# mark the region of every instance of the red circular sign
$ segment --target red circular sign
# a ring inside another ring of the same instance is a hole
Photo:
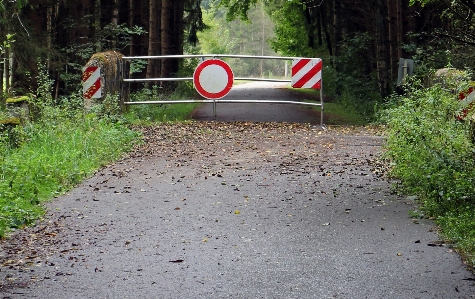
[[[208,59],[199,64],[195,70],[193,77],[193,82],[198,93],[208,99],[219,99],[227,95],[231,89],[233,84],[234,78],[233,72],[227,63],[221,60],[215,59]]]

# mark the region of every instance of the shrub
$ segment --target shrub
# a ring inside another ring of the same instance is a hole
[[[386,109],[386,118],[389,128],[386,146],[386,154],[393,163],[391,173],[402,181],[402,185],[406,192],[419,195],[424,201],[426,208],[434,215],[442,214],[463,202],[472,202],[475,198],[475,170],[474,147],[470,137],[470,122],[456,121],[456,115],[461,111],[456,97],[453,92],[444,89],[441,85],[436,85],[426,88],[414,82],[407,94],[403,96],[394,96],[389,100],[393,108]],[[461,83],[460,88],[465,87]]]
[[[23,227],[31,224],[44,213],[41,203],[67,191],[88,176],[92,175],[98,168],[119,158],[123,153],[131,148],[137,139],[138,134],[130,130],[122,123],[120,118],[113,117],[106,115],[99,117],[93,114],[85,115],[82,108],[78,103],[83,98],[78,95],[72,95],[60,102],[55,102],[50,95],[51,81],[44,75],[38,80],[41,84],[32,103],[36,109],[34,121],[25,123],[21,128],[21,143],[12,146],[11,135],[0,131],[0,195],[0,237],[4,237],[9,230]]]
[[[435,217],[445,241],[453,244],[454,248],[459,251],[468,265],[475,266],[475,147],[473,143],[473,121],[460,121],[456,118],[465,107],[460,107],[455,93],[451,90],[444,89],[440,84],[425,89],[421,84],[413,84],[409,86],[406,96],[393,96],[389,101],[385,116],[388,125],[388,134],[386,146],[386,156],[392,160],[391,174],[402,181],[402,191],[417,196],[421,202],[423,211],[429,216]],[[455,89],[456,93],[467,88],[469,84],[459,83]],[[468,116],[473,118],[473,110]]]

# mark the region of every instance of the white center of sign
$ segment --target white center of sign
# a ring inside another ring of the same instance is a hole
[[[222,67],[218,65],[209,65],[204,68],[201,72],[199,78],[200,83],[202,88],[206,91],[210,93],[218,93],[222,91],[226,88],[229,79],[226,70]]]

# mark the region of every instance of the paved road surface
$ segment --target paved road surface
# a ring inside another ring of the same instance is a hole
[[[198,108],[193,115],[193,119],[204,121],[224,121],[228,122],[235,121],[268,122],[284,122],[320,124],[320,112],[309,106],[285,104],[280,104],[258,103],[253,104],[243,103],[217,103],[216,118],[213,112],[213,105],[209,103]],[[288,91],[285,83],[251,82],[249,83],[235,85],[228,95],[222,99],[231,100],[252,100],[297,101],[294,97],[295,95]]]
[[[391,184],[380,177],[381,166],[376,158],[384,139],[365,129],[331,128],[327,131],[313,130],[312,125],[238,122],[195,122],[191,124],[166,125],[144,129],[146,144],[130,158],[105,168],[72,191],[48,204],[50,210],[44,222],[35,227],[14,235],[12,239],[1,244],[0,298],[386,298],[475,298],[474,276],[464,266],[457,254],[439,240],[431,220],[409,218],[409,211],[415,208],[414,201],[391,194]],[[294,109],[285,105],[287,113]]]

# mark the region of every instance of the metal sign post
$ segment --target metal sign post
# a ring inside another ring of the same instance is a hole
[[[413,71],[414,61],[411,59],[407,59],[401,58],[399,61],[398,78],[397,85],[405,84],[405,80],[407,76],[411,76],[413,75]]]

